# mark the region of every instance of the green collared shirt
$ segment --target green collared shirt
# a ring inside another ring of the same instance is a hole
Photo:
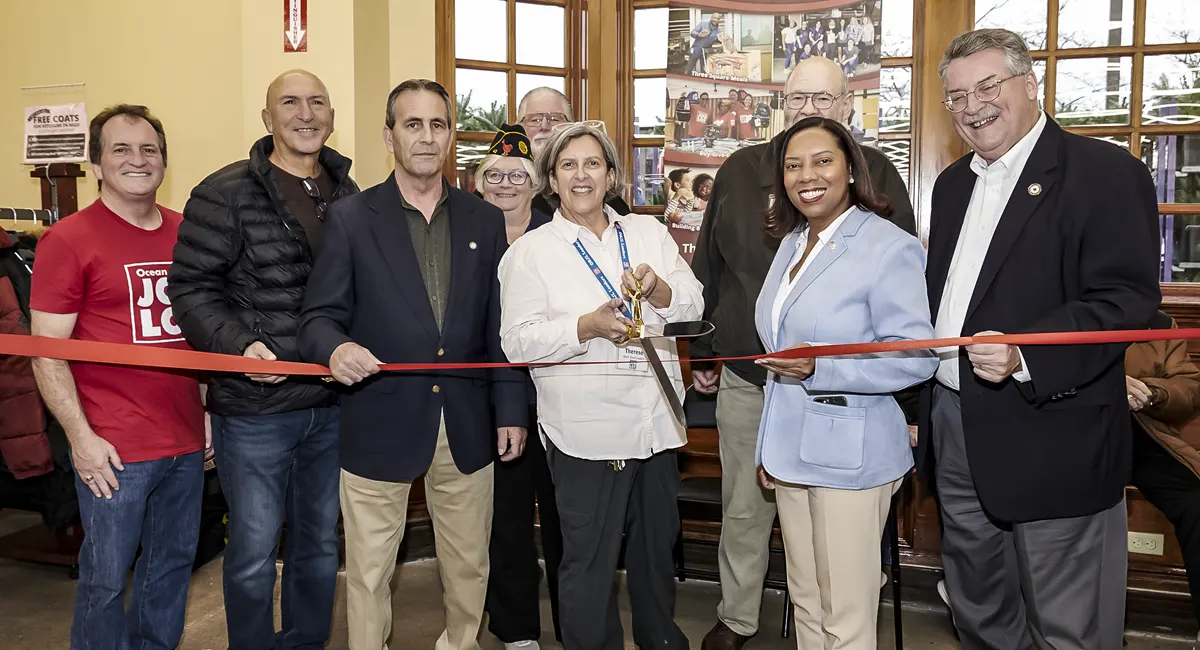
[[[449,214],[447,203],[449,193],[447,183],[443,181],[443,192],[434,210],[432,218],[427,221],[423,213],[411,204],[401,194],[401,201],[413,243],[414,250],[439,332],[442,327],[449,292],[451,253]]]

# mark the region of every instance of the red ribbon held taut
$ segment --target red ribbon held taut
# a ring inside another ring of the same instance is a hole
[[[5,334],[0,334],[0,355],[50,358],[70,361],[144,367],[252,374],[330,376],[330,369],[319,364],[253,359],[240,356],[135,345]],[[983,343],[1018,345],[1076,345],[1200,339],[1200,328],[1012,334],[830,345],[794,348],[767,354],[709,359],[704,361],[738,361],[765,358],[798,358],[861,355],[910,350],[932,349]],[[549,365],[607,365],[610,361],[553,364],[521,363],[386,363],[380,370],[390,372],[523,367],[543,367]]]

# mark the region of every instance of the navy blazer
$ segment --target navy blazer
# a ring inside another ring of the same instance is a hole
[[[1145,329],[1160,305],[1158,213],[1154,182],[1145,164],[1121,147],[1063,130],[1049,117],[1003,211],[984,258],[960,334],[969,336],[987,330],[1009,333]],[[1122,499],[1131,476],[1131,421],[1126,398],[1124,359],[1127,344],[1032,345],[1021,348],[1032,381],[1023,383],[1008,379],[997,385],[975,376],[964,348],[958,356],[963,435],[972,478],[981,504],[990,516],[1006,523],[1089,515],[1111,508]],[[935,321],[959,237],[978,176],[970,169],[971,153],[944,169],[933,186],[927,274],[930,309]],[[927,447],[931,430],[932,386],[923,392],[919,440]]]
[[[914,464],[905,416],[891,393],[925,382],[934,374],[939,362],[932,350],[817,358],[813,374],[805,381],[768,374],[755,461],[773,477],[788,483],[853,490],[874,488],[903,477]],[[800,239],[798,230],[787,235],[780,245],[756,302],[756,325],[765,350],[774,352],[805,343],[838,344],[927,339],[933,335],[925,287],[925,254],[919,240],[871,212],[854,207],[830,238],[827,247],[810,253],[816,255],[785,299],[776,328],[771,315],[780,287],[786,285],[791,261]],[[847,402],[844,406],[820,403],[817,398],[840,395]]]
[[[499,339],[500,315],[498,264],[508,247],[503,215],[499,209],[455,187],[449,187],[448,206],[451,243],[451,279],[443,329],[439,332],[422,278],[394,176],[390,175],[384,182],[331,205],[325,219],[325,244],[311,274],[300,319],[299,344],[304,360],[327,365],[335,348],[351,340],[363,346],[385,363],[450,363],[507,362]],[[454,460],[459,471],[470,474],[491,464],[497,453],[497,427],[527,427],[528,405],[524,375],[517,369],[379,373],[346,390],[341,403],[340,460],[345,471],[373,480],[400,482],[414,480],[430,467],[442,416]]]

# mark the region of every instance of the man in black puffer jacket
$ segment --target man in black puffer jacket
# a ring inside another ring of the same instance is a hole
[[[324,83],[305,71],[283,73],[269,86],[263,120],[269,134],[253,145],[249,159],[228,165],[199,183],[186,204],[167,286],[176,322],[196,350],[258,358],[300,361],[295,337],[306,284],[319,248],[327,204],[359,191],[349,174],[351,161],[324,144],[333,130],[333,113]],[[223,566],[225,608],[230,650],[273,648],[322,648],[330,629],[338,566],[339,409],[336,389],[316,378],[222,374],[209,377],[208,401],[218,473],[229,508],[229,540]],[[273,620],[273,595],[276,577],[275,559],[284,518],[288,526],[281,606],[284,629],[276,633]]]

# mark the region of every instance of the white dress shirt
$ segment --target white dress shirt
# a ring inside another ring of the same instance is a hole
[[[703,312],[702,288],[665,226],[652,216],[633,214],[622,216],[606,206],[609,223],[601,238],[556,212],[551,222],[520,237],[509,249],[500,262],[502,349],[513,363],[630,361],[628,354],[608,340],[599,338],[580,343],[577,330],[578,319],[609,300],[608,294],[572,244],[578,239],[619,294],[623,270],[615,224],[620,223],[625,234],[631,269],[647,263],[672,289],[671,302],[665,309],[656,309],[643,300],[642,313],[645,324],[699,320]],[[530,369],[537,392],[538,421],[543,437],[569,456],[591,460],[639,459],[686,444],[686,429],[674,416],[647,362],[614,365],[557,365]],[[684,389],[676,342],[660,338],[652,342],[682,403]]]
[[[939,338],[969,336],[976,332],[962,332],[967,309],[975,289],[980,271],[996,228],[1034,147],[1045,127],[1046,117],[1043,112],[1034,127],[1003,156],[990,164],[977,154],[971,160],[971,168],[979,177],[975,184],[959,236],[941,297],[935,328],[935,336]],[[935,376],[939,383],[954,390],[960,390],[958,347],[938,348],[940,363]],[[1020,371],[1013,374],[1013,379],[1022,382],[1029,381],[1030,376],[1022,355]]]
[[[810,230],[807,225],[796,240],[796,246],[786,267],[787,271],[777,293],[773,303],[771,320],[772,336],[777,338],[782,308],[787,299],[807,268],[811,265],[813,261],[828,244],[833,235],[856,206],[852,205],[825,228],[818,236],[818,243],[794,275],[789,276],[790,270],[804,253],[807,246]]]

